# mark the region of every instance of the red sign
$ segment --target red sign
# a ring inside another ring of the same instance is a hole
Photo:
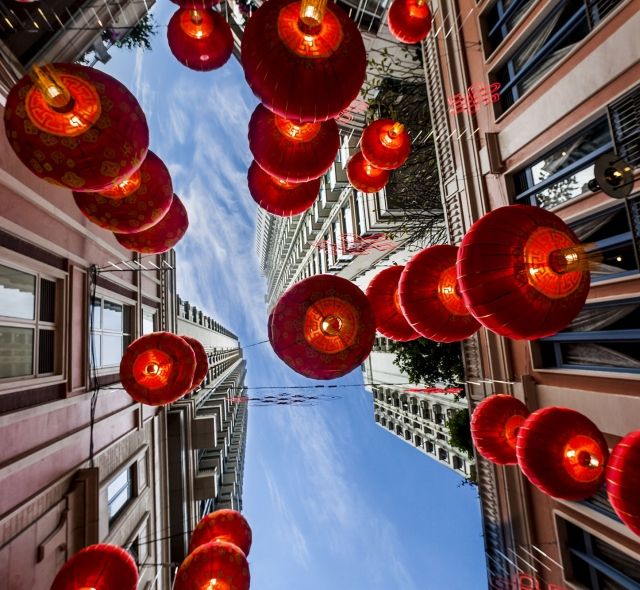
[[[340,113],[336,119],[337,124],[347,124],[354,120],[355,115],[361,115],[367,111],[369,107],[368,103],[358,96],[349,106]]]
[[[355,256],[369,253],[373,251],[387,251],[395,248],[396,243],[388,239],[384,233],[378,233],[370,235],[364,236],[359,236],[355,234],[343,234],[337,244],[331,240],[320,240],[313,245],[318,249],[329,249],[333,252],[334,256],[345,255],[351,255]]]
[[[507,578],[492,578],[491,590],[567,590],[564,586],[560,586],[555,584],[547,583],[530,575],[521,573]]]
[[[488,105],[499,101],[500,97],[499,91],[501,86],[500,83],[493,83],[489,85],[484,85],[477,83],[471,85],[467,90],[466,94],[462,93],[455,94],[453,97],[448,98],[449,107],[449,111],[454,114],[458,114],[464,111],[467,111],[472,114],[476,112],[479,106],[484,105]]]
[[[457,394],[463,392],[463,388],[453,387],[444,388],[436,387],[426,387],[424,388],[411,388],[406,390],[406,392],[432,394],[430,393],[453,394]]]

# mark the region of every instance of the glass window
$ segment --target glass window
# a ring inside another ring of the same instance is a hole
[[[155,312],[143,311],[142,326],[142,333],[143,335],[151,333],[155,331]]]
[[[7,317],[27,319],[35,319],[36,276],[2,265],[0,265],[0,306],[1,314]]]
[[[128,502],[133,496],[133,484],[135,464],[122,471],[107,487],[107,499],[109,520],[112,521],[126,506]]]
[[[588,191],[587,183],[593,178],[594,163],[598,156],[612,149],[612,141],[607,118],[602,118],[587,128],[570,138],[536,161],[513,176],[516,193],[515,202],[536,205],[550,209],[579,196]]]
[[[34,339],[34,329],[4,326],[0,326],[0,378],[4,378],[17,377],[31,375],[33,371]]]
[[[497,0],[483,16],[485,25],[487,31],[485,47],[487,54],[492,53],[501,43],[534,3],[535,0]]]
[[[101,298],[95,298],[92,303],[92,335],[91,342],[93,347],[90,351],[90,360],[92,365],[99,367],[117,366],[120,362],[125,349],[129,342],[129,319],[130,306],[128,306]]]

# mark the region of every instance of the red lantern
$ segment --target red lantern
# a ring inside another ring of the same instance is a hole
[[[222,509],[210,513],[200,520],[192,534],[189,550],[190,553],[200,546],[213,541],[223,541],[235,545],[248,557],[252,541],[252,532],[248,523],[241,513],[237,511],[228,509]]]
[[[274,114],[260,104],[256,108],[249,123],[249,147],[256,161],[270,175],[291,182],[303,182],[318,178],[326,172],[334,161],[339,147],[339,134],[336,122],[332,120],[321,122],[296,123]]]
[[[194,353],[196,362],[196,366],[192,383],[189,391],[193,390],[201,384],[207,375],[209,368],[209,360],[204,347],[197,339],[184,335],[180,337],[190,345]]]
[[[407,160],[411,150],[411,140],[403,124],[395,122],[391,119],[379,119],[368,125],[363,131],[360,144],[362,155],[369,163],[381,169],[390,170],[398,168]]]
[[[594,423],[583,415],[571,409],[559,407],[545,407],[531,414],[520,427],[518,432],[516,450],[519,467],[532,484],[545,494],[557,498],[576,501],[585,499],[595,494],[604,482],[605,468],[608,456],[608,449],[605,439]]]
[[[533,340],[554,334],[566,327],[582,308],[589,290],[590,278],[583,250],[572,230],[556,215],[538,207],[523,205],[514,205],[494,210],[477,221],[463,238],[458,254],[457,269],[458,281],[463,299],[471,314],[486,327],[499,335],[515,339]]]
[[[168,211],[174,198],[170,174],[165,165],[153,152],[149,151],[141,167],[129,178],[109,191],[98,193],[73,192],[74,199],[81,212],[91,221],[103,228],[116,233],[133,233],[145,230],[156,224]],[[107,194],[122,197],[103,196]]]
[[[398,282],[405,266],[392,266],[381,271],[372,279],[366,291],[366,295],[374,311],[377,330],[383,335],[396,341],[404,342],[414,340],[421,337],[410,325],[405,318],[400,307],[398,291]]]
[[[355,23],[337,6],[324,0],[270,0],[261,5],[246,25],[241,48],[242,63],[247,81],[254,93],[267,108],[288,119],[296,121],[320,121],[335,118],[357,97],[365,78],[366,54],[362,37]]]
[[[167,31],[169,47],[172,53],[180,63],[193,70],[200,71],[211,71],[224,65],[230,57],[233,49],[233,36],[229,25],[221,14],[213,10],[205,9],[181,8],[174,14],[169,23]]]
[[[124,548],[109,544],[94,544],[81,550],[70,558],[60,569],[53,582],[50,590],[114,590],[138,590],[138,571],[134,559]]]
[[[432,25],[432,15],[426,0],[393,0],[388,13],[388,24],[390,31],[395,38],[402,42],[411,44],[418,43],[427,37]]]
[[[333,275],[316,275],[299,282],[291,287],[281,296],[274,309],[271,324],[271,344],[277,355],[294,371],[314,379],[333,379],[349,373],[367,357],[372,347],[375,336],[375,318],[371,306],[364,293],[350,281]]]
[[[173,590],[249,590],[250,584],[250,577],[248,564],[245,556],[241,550],[233,544],[225,542],[211,542],[198,547],[186,557],[179,568],[173,586]]]
[[[23,77],[9,92],[4,115],[6,132],[9,142],[19,159],[36,175],[50,183],[80,191],[103,191],[131,176],[140,166],[146,155],[149,143],[149,134],[145,116],[136,99],[121,83],[101,71],[80,65],[59,63],[43,68],[34,68],[34,82],[30,76]]]
[[[351,156],[347,163],[346,171],[349,182],[358,190],[365,193],[374,193],[379,191],[386,186],[389,179],[389,171],[378,168],[371,164],[363,157],[362,152],[357,152]]]
[[[196,357],[190,345],[183,338],[168,332],[155,332],[140,337],[129,345],[121,361],[120,368],[120,378],[122,385],[132,398],[141,403],[154,406],[164,405],[178,400],[191,390],[196,366]]]
[[[292,216],[307,210],[315,201],[319,193],[321,178],[301,183],[294,183],[278,179],[265,172],[254,160],[249,168],[247,178],[250,193],[255,202],[262,208],[270,213],[280,216]]]
[[[530,412],[524,403],[510,395],[496,394],[486,398],[475,408],[471,420],[471,432],[474,446],[480,455],[493,463],[502,465],[517,464],[516,445],[518,431]]]
[[[145,254],[157,254],[165,252],[175,246],[181,239],[187,231],[189,222],[186,210],[178,196],[174,194],[171,206],[165,216],[153,226],[143,231],[129,234],[114,234],[118,242],[124,247],[130,250]]]
[[[408,322],[420,335],[438,342],[455,342],[469,337],[479,329],[480,325],[468,311],[460,295],[456,275],[456,261],[457,247],[448,245],[438,245],[424,249],[413,256],[406,266],[399,283],[400,306]]]
[[[607,491],[609,500],[615,512],[631,531],[640,536],[640,431],[635,431],[625,436],[613,449],[606,469]]]

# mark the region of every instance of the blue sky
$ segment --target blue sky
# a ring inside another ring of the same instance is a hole
[[[332,588],[355,590],[473,590],[487,587],[479,507],[474,488],[458,487],[461,478],[374,424],[371,396],[361,386],[325,390],[340,397],[308,407],[251,407],[244,475],[244,512],[253,528],[254,542],[249,559],[254,590],[325,590]],[[113,59],[104,69],[124,82],[139,99],[147,115],[151,133],[151,148],[163,159],[171,171],[175,192],[185,201],[191,227],[178,247],[178,293],[237,333],[245,345],[266,340],[265,286],[254,251],[256,207],[246,188],[246,170],[251,159],[246,136],[248,120],[257,102],[246,85],[239,63],[233,58],[220,70],[208,74],[193,72],[177,63],[168,50],[165,26],[176,7],[166,0],[160,0],[153,11],[160,28],[149,53],[112,49]],[[267,343],[247,348],[248,386],[289,386],[317,384],[292,372],[276,358]],[[362,384],[360,370],[330,384]]]

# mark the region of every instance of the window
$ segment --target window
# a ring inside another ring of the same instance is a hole
[[[598,492],[588,499],[581,502],[580,503],[610,518],[619,522],[622,522],[616,514],[609,501],[605,485]]]
[[[621,372],[640,373],[640,298],[634,298],[608,302],[587,304],[565,331],[538,341],[539,368],[567,368]]]
[[[438,458],[442,461],[448,461],[448,453],[445,449],[439,448],[438,449]]]
[[[574,135],[538,160],[513,176],[516,194],[515,201],[521,204],[530,204],[549,209],[555,207],[581,195],[589,190],[587,184],[593,177],[594,163],[598,156],[611,150],[613,145],[607,118],[601,118],[587,128]]]
[[[434,454],[434,447],[435,449],[433,442],[429,441],[426,441],[425,443],[425,447],[428,453]]]
[[[614,137],[615,147],[615,152],[623,157],[627,162],[636,167],[640,167],[640,85],[634,88],[612,103],[609,107],[609,114]]]
[[[121,472],[107,487],[107,501],[109,522],[112,522],[125,508],[129,501],[133,498],[134,490],[135,463]]]
[[[125,349],[129,342],[130,311],[131,307],[102,298],[95,298],[91,305],[91,314],[92,350],[90,350],[90,362],[97,367],[106,367],[119,365]]]
[[[586,587],[596,590],[638,590],[640,586],[640,563],[634,558],[622,552],[598,537],[565,520],[561,520],[566,535],[564,553],[569,566],[565,571],[569,580],[578,582]]]
[[[464,461],[459,457],[455,455],[454,455],[452,459],[452,461],[454,469],[463,470],[464,468]]]
[[[155,331],[155,312],[148,311],[143,309],[142,326],[142,334],[145,335],[151,333]]]
[[[341,138],[340,148],[339,155],[339,161],[341,162],[342,168],[345,168],[350,156],[349,139],[349,135],[343,135]]]
[[[531,34],[523,38],[515,52],[505,64],[495,72],[495,81],[501,82],[501,101],[495,105],[504,111],[520,99],[523,94],[542,78],[580,42],[588,35],[593,27],[603,18],[604,14],[592,8],[595,2],[582,0],[564,0],[535,28]],[[623,0],[614,0],[609,3],[608,12]],[[589,3],[590,11],[586,10]]]
[[[362,193],[358,191],[356,194],[357,205],[356,210],[356,214],[358,230],[359,235],[363,235],[367,230],[366,217],[366,213],[364,205],[366,196]]]
[[[0,264],[0,379],[50,375],[59,372],[56,326],[56,315],[58,286],[56,280],[45,278],[35,273],[26,272]]]
[[[492,53],[501,43],[534,3],[534,0],[497,0],[483,16],[484,22],[486,29],[486,41],[485,46],[487,54]]]

